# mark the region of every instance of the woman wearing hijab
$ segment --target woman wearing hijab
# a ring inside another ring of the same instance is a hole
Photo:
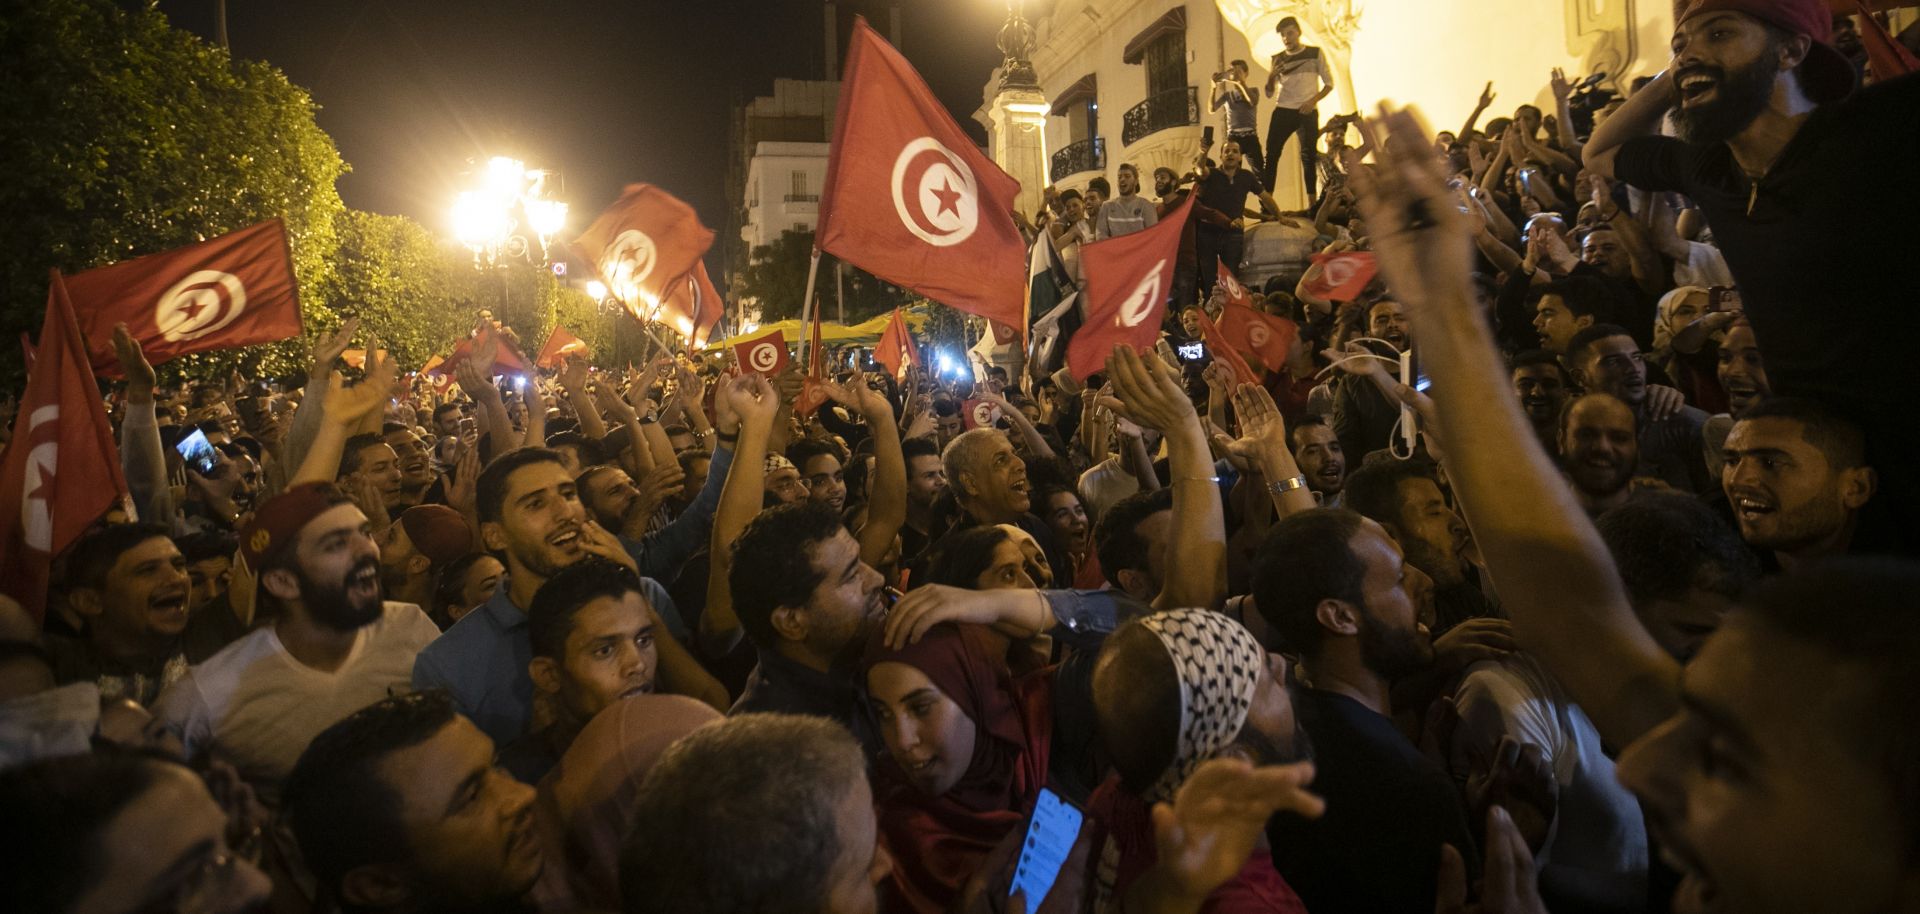
[[[1053,753],[1051,683],[1045,672],[1016,679],[1006,662],[1007,641],[984,626],[945,624],[933,628],[920,640],[896,650],[886,648],[877,635],[861,664],[871,703],[888,752],[876,764],[875,791],[881,839],[895,863],[886,894],[889,910],[929,913],[948,911],[993,849],[1025,820],[1047,780]]]
[[[722,719],[721,714],[700,701],[677,695],[651,694],[624,698],[607,707],[584,727],[558,763],[538,785],[535,809],[536,824],[547,852],[545,865],[532,897],[544,911],[618,911],[621,907],[618,874],[619,849],[634,824],[632,814],[634,794],[646,774],[673,743],[698,728]]]

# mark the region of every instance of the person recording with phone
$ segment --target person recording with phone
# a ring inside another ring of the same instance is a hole
[[[1227,69],[1214,73],[1211,78],[1210,111],[1226,110],[1226,136],[1238,143],[1248,167],[1256,173],[1265,174],[1263,154],[1257,131],[1256,109],[1261,90],[1248,88],[1249,65],[1244,59],[1232,60]]]

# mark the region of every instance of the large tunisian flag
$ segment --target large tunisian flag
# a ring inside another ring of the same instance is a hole
[[[43,618],[50,562],[78,539],[87,527],[127,493],[114,441],[62,277],[55,271],[34,366],[21,401],[12,439],[0,460],[0,591],[18,599],[37,620]]]
[[[152,365],[186,354],[279,341],[299,335],[302,328],[295,281],[284,226],[277,218],[207,241],[90,270],[65,278],[65,285],[95,374],[118,378],[122,374],[111,344],[115,324],[124,322]]]
[[[850,39],[816,235],[816,247],[880,277],[955,308],[1010,327],[1023,327],[1027,248],[1011,214],[1019,184],[984,156],[942,107],[909,63],[860,18]]]
[[[703,344],[713,328],[724,315],[724,301],[712,283],[703,260],[697,260],[691,270],[673,282],[662,302],[661,319],[671,318],[674,328],[687,336],[690,344],[697,346]]]
[[[1181,206],[1149,229],[1083,246],[1081,257],[1086,279],[1084,297],[1087,319],[1068,344],[1067,363],[1074,378],[1083,379],[1101,370],[1108,355],[1116,345],[1126,345],[1140,352],[1152,347],[1158,338],[1170,293],[1183,229],[1195,195],[1190,194]]]
[[[604,210],[574,243],[613,293],[638,319],[652,319],[654,311],[667,296],[673,283],[687,274],[711,246],[714,236],[690,206],[655,186],[634,183],[626,188],[621,198]]]

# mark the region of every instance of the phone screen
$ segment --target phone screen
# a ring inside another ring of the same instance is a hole
[[[1180,344],[1176,350],[1182,362],[1191,362],[1206,357],[1205,345],[1200,342]]]
[[[204,431],[197,428],[180,440],[175,447],[189,466],[203,476],[211,475],[216,464],[214,448],[207,439]]]
[[[1043,788],[1038,798],[1015,870],[1012,889],[1023,892],[1028,911],[1037,910],[1053,886],[1078,836],[1083,818],[1082,812],[1050,790]]]

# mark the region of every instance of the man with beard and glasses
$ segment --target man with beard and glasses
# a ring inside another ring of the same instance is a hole
[[[1383,528],[1349,509],[1315,509],[1285,517],[1270,530],[1256,558],[1253,593],[1260,614],[1290,652],[1300,656],[1303,687],[1293,690],[1293,706],[1312,746],[1317,772],[1312,789],[1327,800],[1327,814],[1313,821],[1277,816],[1268,828],[1275,866],[1311,911],[1434,911],[1435,887],[1443,843],[1464,856],[1468,872],[1478,871],[1476,846],[1451,777],[1395,729],[1390,693],[1395,682],[1436,667],[1436,647],[1421,609],[1432,582],[1406,560]],[[1499,652],[1484,644],[1472,659],[1485,659]]]
[[[440,634],[419,606],[381,600],[379,553],[366,516],[348,495],[328,483],[302,483],[263,504],[240,535],[242,561],[257,572],[257,598],[276,620],[222,649],[165,690],[155,704],[155,720],[181,741],[189,757],[211,754],[229,761],[269,802],[313,736],[354,711],[408,685],[416,655]]]
[[[1564,357],[1575,381],[1588,393],[1607,393],[1632,408],[1637,431],[1638,466],[1634,474],[1656,478],[1677,490],[1694,494],[1712,492],[1714,480],[1706,472],[1702,431],[1709,415],[1691,405],[1656,420],[1649,401],[1648,368],[1638,343],[1624,327],[1611,324],[1597,324],[1581,330],[1570,340]]]
[[[494,764],[494,744],[456,710],[446,694],[432,691],[386,698],[361,709],[316,735],[287,780],[285,818],[317,883],[322,910],[393,914],[477,913],[518,914],[535,910],[528,898],[547,858],[533,815],[535,792]]]
[[[1639,458],[1635,420],[1631,408],[1610,394],[1594,393],[1571,400],[1562,411],[1559,444],[1561,466],[1579,502],[1589,517],[1595,517],[1626,502],[1631,497],[1631,484]]]
[[[476,505],[484,547],[505,557],[508,573],[491,599],[450,628],[442,639],[421,653],[411,675],[415,688],[444,688],[453,696],[457,709],[501,745],[525,735],[533,718],[534,687],[528,669],[532,658],[527,612],[539,588],[562,569],[594,555],[632,569],[637,565],[613,533],[591,520],[558,453],[542,448],[520,448],[496,457],[481,473],[476,486]],[[662,626],[658,634],[663,690],[687,695],[724,706],[724,690]],[[670,597],[658,581],[643,577],[640,582],[650,608],[660,617],[678,616]]]
[[[1450,505],[1440,487],[1434,468],[1423,462],[1395,460],[1364,465],[1347,480],[1344,505],[1380,525],[1404,551],[1407,563],[1431,579],[1435,634],[1443,634],[1466,620],[1496,616],[1497,610],[1481,590],[1468,555],[1473,541],[1464,519]]]
[[[1769,378],[1781,395],[1811,397],[1827,403],[1866,430],[1869,462],[1883,471],[1885,515],[1863,525],[1862,536],[1910,548],[1912,523],[1920,516],[1920,470],[1909,457],[1920,448],[1920,428],[1906,418],[1909,369],[1902,359],[1862,357],[1889,339],[1909,338],[1917,330],[1910,278],[1900,268],[1920,246],[1920,155],[1920,77],[1893,78],[1855,93],[1852,64],[1829,44],[1831,10],[1821,0],[1700,0],[1682,13],[1674,33],[1672,65],[1596,129],[1584,152],[1587,167],[1649,191],[1681,191],[1699,205],[1741,291],[1744,311],[1766,348]],[[1655,136],[1670,110],[1680,138]]]
[[[1559,420],[1571,386],[1566,370],[1554,353],[1543,350],[1527,350],[1515,354],[1511,361],[1511,379],[1515,394],[1542,444],[1557,454]]]
[[[1817,558],[1867,550],[1855,542],[1860,512],[1877,493],[1877,467],[1868,466],[1860,429],[1819,402],[1800,398],[1778,397],[1753,405],[1737,418],[1725,444],[1722,485],[1742,537],[1755,549],[1766,550],[1778,567],[1791,568]]]

